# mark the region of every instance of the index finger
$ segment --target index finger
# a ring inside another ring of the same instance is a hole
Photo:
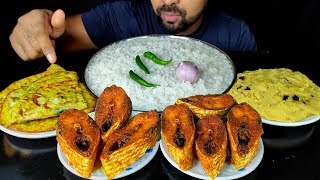
[[[50,63],[55,63],[57,60],[57,58],[54,46],[53,45],[50,38],[45,34],[40,34],[38,38],[38,42],[39,46],[43,53],[46,57]]]

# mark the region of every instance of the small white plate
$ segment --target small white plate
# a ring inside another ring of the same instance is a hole
[[[301,126],[310,124],[315,122],[319,120],[320,120],[320,115],[316,115],[318,116],[311,116],[299,121],[295,122],[282,122],[274,121],[263,118],[261,118],[263,123],[276,126],[293,127]]]
[[[159,148],[159,143],[158,141],[154,147],[147,150],[145,154],[134,163],[116,176],[113,179],[121,178],[129,175],[134,173],[142,168],[148,164],[153,158],[156,154]],[[64,166],[67,169],[71,172],[80,177],[82,177],[69,163],[66,157],[63,153],[59,145],[58,143],[57,148],[58,157],[60,161]],[[89,179],[100,180],[104,180],[108,179],[102,167],[92,172],[91,177],[89,177]]]
[[[13,136],[21,138],[30,139],[40,139],[45,138],[52,137],[56,136],[56,132],[55,130],[51,131],[41,132],[36,133],[32,133],[22,132],[7,128],[1,125],[0,126],[0,130],[1,130],[6,133]]]
[[[260,163],[263,157],[264,151],[264,147],[262,139],[260,139],[259,146],[259,148],[256,155],[248,166],[239,170],[236,170],[235,166],[228,162],[225,162],[223,167],[219,174],[215,179],[216,180],[227,180],[240,178],[252,172]],[[172,165],[176,168],[182,172],[191,176],[194,177],[201,179],[206,179],[210,180],[211,178],[207,175],[203,169],[199,160],[198,159],[194,159],[192,168],[186,171],[180,169],[178,165],[174,160],[167,150],[162,139],[161,138],[160,145],[161,150],[165,157],[170,163]]]
[[[145,154],[134,163],[116,176],[112,179],[115,179],[127,176],[134,173],[142,168],[148,164],[153,158],[156,154],[159,148],[159,141],[158,141],[153,148],[148,149]],[[80,177],[82,177],[69,163],[67,159],[63,153],[58,143],[57,147],[57,151],[58,155],[60,161],[64,166],[67,169],[71,172]],[[107,179],[107,177],[102,167],[98,169],[94,171],[93,170],[91,177],[88,179],[102,180],[103,178],[103,180]],[[90,112],[92,113],[87,114],[94,120],[95,116],[95,112]],[[141,112],[138,111],[132,111],[131,116],[132,117]]]

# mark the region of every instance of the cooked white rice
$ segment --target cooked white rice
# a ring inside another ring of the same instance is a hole
[[[204,94],[219,94],[224,92],[231,85],[235,75],[235,71],[232,61],[224,54],[218,50],[198,40],[188,38],[172,36],[144,36],[117,42],[106,47],[95,54],[90,61],[85,71],[85,80],[88,87],[96,96],[100,96],[105,88],[114,84],[123,88],[131,99],[134,110],[143,111],[148,111],[154,109],[161,111],[167,106],[175,103],[178,98],[187,97],[193,95]],[[186,60],[194,62],[198,67],[200,71],[200,78],[197,83],[193,84],[180,82],[176,79],[175,70],[178,63]],[[167,65],[159,65],[143,57],[144,51],[151,51],[160,58],[165,60],[173,58],[173,61]],[[160,86],[150,88],[140,85],[130,78],[129,74],[129,70],[133,70],[137,74],[150,83],[160,84]],[[151,74],[146,74],[136,65],[135,60],[136,55],[140,55],[142,61],[148,68]]]

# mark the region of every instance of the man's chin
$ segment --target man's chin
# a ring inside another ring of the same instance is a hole
[[[164,30],[165,28],[168,32],[173,33],[177,33],[178,31],[178,27],[177,29],[178,25],[165,22],[163,24]]]

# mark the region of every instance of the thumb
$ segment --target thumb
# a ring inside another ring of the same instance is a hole
[[[63,10],[59,9],[55,11],[52,16],[51,19],[52,33],[50,35],[51,38],[54,39],[55,39],[61,36],[65,31],[66,23],[65,18],[65,14]]]

